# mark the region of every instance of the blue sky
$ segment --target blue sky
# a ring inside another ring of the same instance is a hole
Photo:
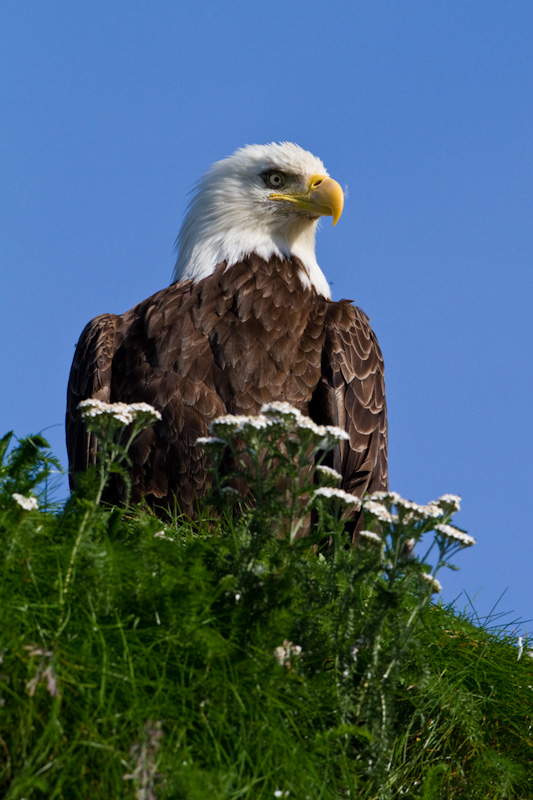
[[[75,344],[87,320],[102,312],[122,312],[170,282],[174,242],[192,185],[211,163],[247,143],[292,140],[318,155],[349,193],[343,217],[335,229],[324,223],[318,237],[318,259],[337,299],[348,296],[370,315],[385,357],[389,409],[391,489],[422,503],[449,491],[463,495],[463,508],[456,519],[479,543],[458,558],[461,571],[442,574],[443,598],[464,607],[469,596],[481,617],[505,594],[497,609],[523,621],[532,617],[533,539],[530,520],[532,422],[531,330],[533,231],[533,6],[530,2],[398,0],[363,2],[179,2],[175,0],[87,2],[4,0],[0,9],[0,57],[5,78],[1,90],[1,210],[0,255],[2,270],[0,433],[12,429],[20,436],[43,430],[63,464],[66,460],[63,429],[65,391]]]

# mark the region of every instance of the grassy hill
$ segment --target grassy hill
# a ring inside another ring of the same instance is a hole
[[[366,531],[356,548],[346,546],[345,523],[354,506],[336,488],[332,472],[311,467],[316,454],[333,445],[320,434],[303,430],[294,416],[271,412],[268,425],[224,424],[204,444],[213,457],[213,489],[194,522],[176,516],[163,521],[148,510],[107,508],[99,501],[109,474],[127,464],[127,452],[116,444],[120,426],[107,420],[108,444],[98,470],[88,474],[76,494],[63,506],[50,502],[50,471],[56,464],[41,436],[20,441],[7,456],[10,437],[2,439],[0,478],[1,593],[0,668],[0,796],[7,798],[182,798],[186,800],[389,798],[533,798],[532,742],[533,664],[526,647],[519,661],[516,640],[509,632],[480,627],[435,601],[440,586],[419,551],[433,548],[440,571],[453,563],[453,553],[474,541],[452,525],[458,499],[447,496],[421,507],[392,494],[370,498],[364,508]],[[229,447],[234,456],[232,473],[221,470]],[[246,477],[247,498],[232,488]],[[299,536],[311,515],[316,522],[306,537]]]

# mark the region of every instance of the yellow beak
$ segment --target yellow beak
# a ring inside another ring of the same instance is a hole
[[[337,223],[343,211],[344,199],[343,191],[339,183],[332,178],[322,175],[314,175],[310,178],[308,191],[301,194],[286,194],[276,193],[270,194],[270,199],[291,202],[299,208],[317,216],[333,216],[333,226]]]

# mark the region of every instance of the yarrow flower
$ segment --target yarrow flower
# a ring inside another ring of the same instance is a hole
[[[424,581],[426,581],[431,587],[431,591],[436,594],[442,592],[442,585],[433,575],[423,572],[422,571],[421,575]]]
[[[460,510],[460,506],[461,498],[459,495],[449,494],[445,494],[440,497],[432,504],[439,506],[447,511],[452,513]]]
[[[363,507],[366,512],[380,521],[390,524],[397,521],[398,517],[390,512],[385,505],[370,499],[365,499],[363,502]]]
[[[303,414],[288,403],[276,401],[262,405],[259,415],[238,415],[228,414],[217,418],[210,423],[209,431],[213,436],[222,438],[226,443],[234,435],[239,434],[244,437],[255,430],[259,431],[271,428],[302,435],[307,443],[311,440],[314,450],[329,450],[342,439],[349,439],[349,435],[343,430],[334,426],[325,426],[316,424],[311,418]],[[198,443],[203,444],[208,442],[201,441]]]
[[[23,649],[27,651],[30,658],[40,657],[41,660],[36,670],[35,676],[26,684],[26,689],[30,697],[33,697],[39,684],[44,683],[49,694],[53,697],[59,696],[57,684],[57,678],[52,661],[54,652],[31,645],[25,645]]]
[[[318,465],[315,470],[315,473],[317,473],[319,478],[325,482],[328,486],[336,486],[342,479],[342,475],[335,470],[327,466],[323,465]]]
[[[374,543],[382,544],[383,542],[382,538],[377,534],[371,531],[363,530],[359,532],[360,537],[366,540],[370,541]]]
[[[262,430],[267,428],[273,424],[266,416],[262,415],[251,416],[241,415],[233,415],[229,414],[215,419],[211,423],[209,429],[210,433],[217,435],[221,437],[238,433],[243,433],[250,429]]]
[[[27,497],[19,493],[14,492],[11,496],[20,507],[27,511],[36,510],[38,509],[38,502],[36,498],[31,496]]]
[[[274,656],[280,665],[290,668],[292,663],[290,661],[291,657],[297,657],[301,655],[302,649],[300,645],[295,645],[288,640],[284,640],[282,645],[275,648],[274,652]]]
[[[197,437],[196,444],[201,446],[206,447],[223,444],[225,444],[223,440],[219,438],[215,437],[202,437]]]
[[[172,542],[175,541],[173,537],[167,536],[165,530],[160,530],[154,533],[154,538],[164,539],[164,540]]]
[[[397,507],[403,511],[409,512],[408,515],[409,519],[421,519],[425,518],[425,507],[416,503],[407,500],[403,498],[399,497],[395,502]]]
[[[325,425],[327,426],[323,426],[326,433],[327,437],[334,441],[349,441],[350,437],[347,431],[337,426]]]
[[[136,402],[129,405],[129,411],[135,421],[144,421],[152,423],[163,418],[162,417],[161,413],[150,404],[143,402]]]
[[[314,498],[319,497],[324,497],[328,499],[334,499],[339,500],[348,505],[360,505],[361,502],[359,498],[346,492],[343,490],[331,487],[321,487],[315,490],[313,496]]]
[[[462,531],[450,525],[438,523],[434,526],[436,531],[448,538],[459,542],[464,546],[471,546],[476,543],[475,539]]]
[[[295,420],[300,420],[303,416],[300,411],[287,402],[283,401],[276,401],[268,403],[262,405],[260,410],[262,414],[272,418],[281,418],[286,417]]]
[[[441,518],[444,514],[444,510],[433,502],[421,507],[424,514],[425,518],[429,518],[436,519]]]
[[[287,418],[294,421],[297,429],[310,431],[323,438],[323,447],[330,446],[340,441],[349,439],[349,434],[344,430],[336,426],[325,425],[319,425],[288,403],[275,401],[270,403],[264,404],[261,408],[261,414],[265,415],[274,420],[279,419]]]
[[[79,403],[77,407],[83,420],[87,423],[96,418],[113,419],[120,422],[124,425],[129,425],[136,421],[145,422],[149,424],[161,419],[161,413],[152,406],[142,402],[129,404],[120,402],[114,403],[106,403],[97,399],[89,398]]]
[[[373,500],[384,503],[390,506],[397,503],[402,499],[397,492],[387,491],[376,491],[368,495],[368,500]]]

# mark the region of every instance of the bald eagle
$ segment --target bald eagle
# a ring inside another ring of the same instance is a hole
[[[196,439],[207,435],[210,423],[222,414],[258,414],[263,403],[285,400],[316,422],[342,427],[350,435],[330,455],[330,465],[342,474],[342,489],[360,497],[366,492],[387,489],[387,425],[382,354],[366,315],[349,300],[331,301],[329,285],[315,257],[315,235],[319,217],[332,215],[334,226],[343,211],[343,189],[328,174],[321,160],[293,143],[246,146],[213,165],[197,185],[177,239],[177,260],[172,284],[121,315],[105,314],[92,319],[82,332],[73,360],[68,388],[66,430],[71,482],[95,459],[96,444],[87,433],[76,409],[81,400],[92,398],[107,402],[147,402],[160,411],[162,420],[138,436],[131,449],[132,502],[144,500],[154,508],[178,505],[183,513],[194,516],[197,500],[205,493],[209,478],[203,452]],[[107,497],[110,502],[124,502],[124,487],[118,481]]]

